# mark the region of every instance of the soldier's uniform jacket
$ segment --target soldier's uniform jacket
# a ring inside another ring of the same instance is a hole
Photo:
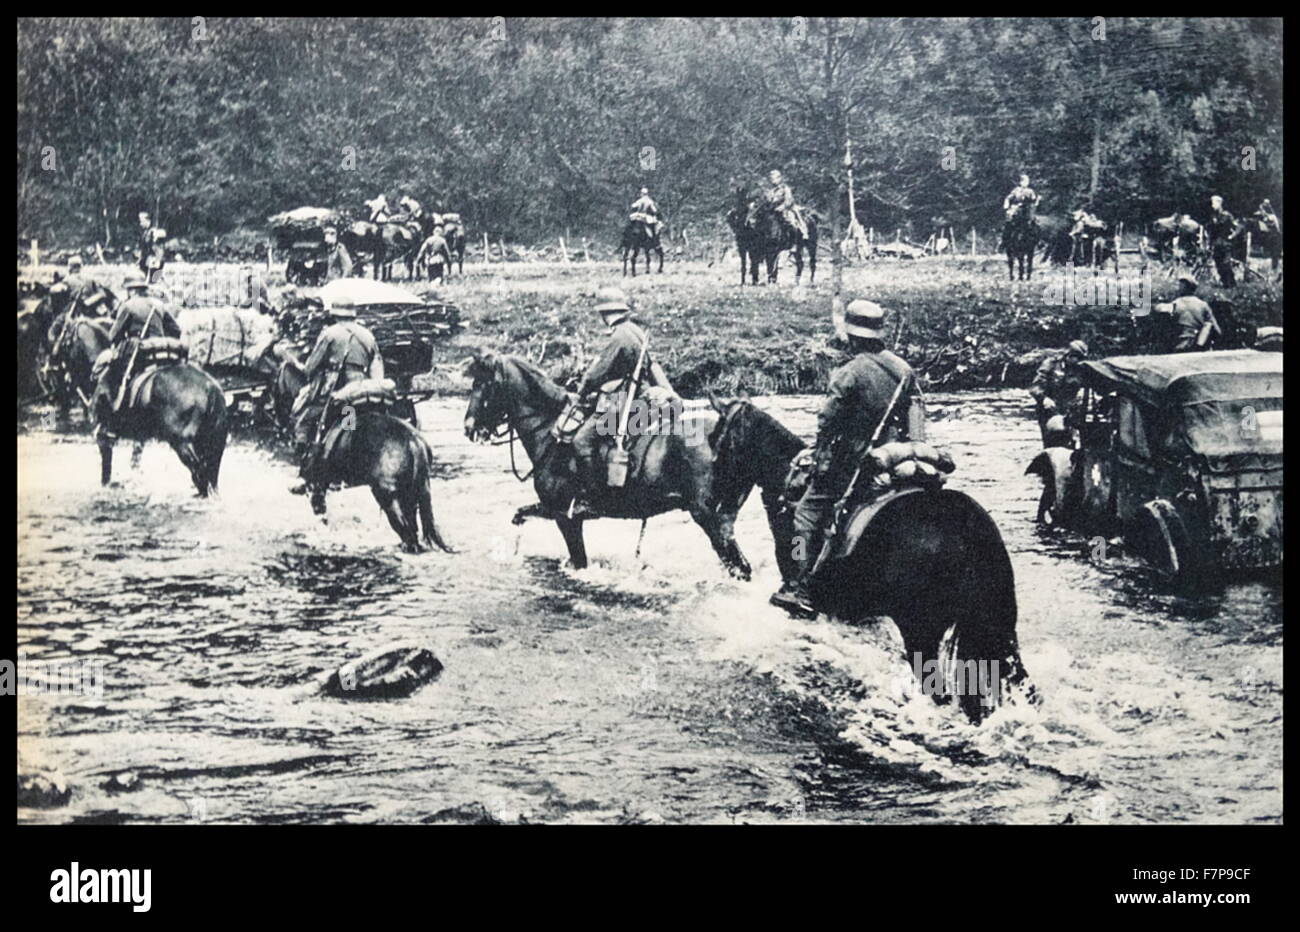
[[[304,367],[304,372],[308,380],[316,385],[313,397],[320,398],[326,393],[351,382],[366,378],[382,379],[384,375],[383,364],[374,336],[367,328],[353,321],[334,322],[322,331]],[[334,380],[335,372],[339,377]]]
[[[925,435],[923,400],[913,371],[905,361],[887,349],[876,352],[862,352],[831,374],[828,386],[828,396],[818,416],[816,459],[818,471],[830,469],[832,459],[839,463],[857,462],[880,422],[900,382],[905,384],[879,440],[923,440]]]
[[[1066,362],[1068,351],[1050,356],[1040,364],[1029,390],[1031,396],[1040,402],[1049,397],[1055,402],[1060,413],[1065,414],[1070,406],[1075,402],[1077,395],[1083,384],[1081,372],[1077,370],[1072,373]]]
[[[350,277],[353,269],[353,262],[345,246],[341,243],[336,243],[328,250],[327,269],[327,279]]]
[[[108,313],[114,296],[111,290],[101,284],[92,277],[82,273],[69,275],[64,281],[69,286],[70,301],[68,307],[73,315],[87,313],[95,314]]]
[[[647,195],[638,197],[632,204],[630,209],[634,212],[640,212],[648,214],[652,216],[657,216],[658,211],[657,206],[653,199]]]
[[[1016,186],[1010,193],[1004,201],[1004,209],[1009,209],[1013,206],[1020,205],[1025,206],[1032,212],[1039,202],[1039,197],[1031,187]]]
[[[1177,352],[1197,349],[1198,336],[1206,323],[1212,323],[1217,326],[1211,307],[1202,299],[1193,295],[1186,295],[1173,300],[1172,351]]]
[[[164,260],[163,236],[159,228],[151,226],[141,230],[139,242],[140,257],[139,262],[141,268],[148,270],[161,268]]]
[[[416,265],[433,262],[435,258],[440,257],[444,264],[450,264],[449,248],[445,238],[441,235],[435,233],[426,238],[421,247],[416,259]]]
[[[766,196],[769,203],[777,210],[783,212],[791,211],[795,205],[794,196],[791,188],[786,182],[769,186]]]
[[[1235,217],[1228,211],[1221,209],[1211,213],[1210,217],[1205,224],[1205,228],[1213,246],[1226,246],[1235,230],[1236,224]]]
[[[131,338],[146,338],[164,336],[177,338],[181,337],[181,328],[171,312],[157,299],[144,295],[132,295],[120,305],[109,335],[111,343],[115,345]]]
[[[589,367],[578,389],[578,397],[586,397],[599,391],[602,385],[613,380],[627,379],[633,374],[642,350],[648,339],[644,331],[629,319],[625,319],[614,326],[609,340],[601,354]],[[648,351],[642,367],[643,384],[657,385],[656,368],[651,363]]]

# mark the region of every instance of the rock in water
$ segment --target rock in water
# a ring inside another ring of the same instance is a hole
[[[325,693],[338,698],[371,699],[405,698],[440,674],[443,667],[432,651],[411,643],[404,642],[385,646],[342,666],[330,675],[324,686]]]
[[[71,792],[62,774],[52,772],[21,773],[17,774],[17,805],[21,807],[50,808],[64,805],[70,800]]]

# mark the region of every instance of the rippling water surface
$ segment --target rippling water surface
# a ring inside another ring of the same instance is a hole
[[[327,527],[285,489],[296,479],[290,464],[244,436],[227,449],[219,501],[194,500],[185,472],[168,448],[151,445],[134,473],[124,447],[116,458],[121,488],[99,489],[97,452],[86,434],[31,430],[18,433],[17,647],[28,660],[103,659],[103,695],[19,697],[19,744],[25,759],[65,773],[73,799],[60,809],[18,809],[18,821],[404,822],[496,820],[510,822],[1281,822],[1282,807],[1282,589],[1277,581],[1244,582],[1193,600],[1160,589],[1133,560],[1090,563],[1083,540],[1032,525],[1038,480],[1021,475],[1038,441],[1022,392],[933,396],[933,437],[953,450],[959,469],[949,482],[984,503],[1000,526],[1016,569],[1023,657],[1044,701],[1005,708],[979,729],[916,693],[891,631],[791,620],[765,602],[779,580],[758,496],[743,510],[737,537],[756,569],[750,584],[725,577],[703,535],[683,513],[652,519],[638,559],[636,521],[588,524],[589,571],[571,572],[553,524],[508,522],[533,495],[511,476],[504,448],[471,446],[461,435],[462,400],[422,404],[421,418],[440,465],[433,508],[457,554],[404,555],[365,488],[332,494]],[[346,702],[320,696],[317,682],[341,663],[400,638],[427,643],[446,666],[440,678],[404,701]],[[794,430],[810,435],[818,399],[780,398],[761,402]],[[103,788],[123,771],[139,777],[130,793]]]

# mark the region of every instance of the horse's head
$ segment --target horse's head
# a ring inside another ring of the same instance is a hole
[[[505,359],[491,350],[485,350],[466,364],[465,374],[473,381],[464,423],[465,434],[471,441],[486,442],[497,428],[509,419],[508,398],[504,389],[506,380]]]

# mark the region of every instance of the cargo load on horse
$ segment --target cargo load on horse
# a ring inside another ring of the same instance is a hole
[[[321,285],[327,280],[329,248],[326,242],[325,230],[340,228],[345,220],[338,212],[327,208],[303,207],[271,216],[268,221],[275,239],[275,247],[287,256],[285,275],[290,284]]]

